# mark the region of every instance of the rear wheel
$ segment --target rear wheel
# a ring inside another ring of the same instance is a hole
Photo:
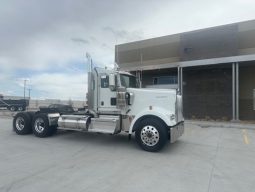
[[[35,136],[40,137],[47,137],[53,134],[54,132],[54,131],[53,127],[50,127],[49,124],[48,118],[46,114],[36,114],[34,117],[32,125],[32,129]]]
[[[138,144],[139,144],[141,148],[147,151],[154,152],[161,150],[165,145],[168,137],[167,130],[166,126],[159,120],[154,118],[146,119],[142,120],[138,128],[135,133],[136,140]]]
[[[32,132],[31,123],[31,116],[30,118],[29,114],[25,113],[17,113],[14,118],[13,121],[13,129],[17,134],[22,135],[28,134]]]

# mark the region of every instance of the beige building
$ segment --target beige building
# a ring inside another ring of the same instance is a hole
[[[82,108],[88,105],[86,103],[85,101],[69,100],[62,100],[54,99],[50,99],[40,100],[32,99],[29,101],[29,105],[28,108],[31,109],[39,109],[39,107],[44,106],[48,106],[52,104],[66,104],[70,105],[75,109]]]
[[[143,82],[142,87],[174,88],[179,89],[183,93],[184,107],[184,114],[186,118],[226,120],[255,120],[255,106],[254,102],[255,86],[255,20],[248,21],[193,31],[150,39],[118,45],[115,50],[115,59],[122,70],[131,71],[142,79]]]

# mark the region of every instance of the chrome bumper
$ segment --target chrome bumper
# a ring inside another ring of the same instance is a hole
[[[170,143],[174,143],[179,137],[183,135],[184,131],[184,123],[183,121],[179,123],[175,126],[174,127],[170,127]]]

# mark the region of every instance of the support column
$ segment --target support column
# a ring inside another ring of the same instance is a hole
[[[183,68],[182,67],[178,67],[178,91],[182,96],[183,90]]]
[[[177,70],[177,79],[178,83],[177,81],[178,85],[178,90],[176,91],[180,92],[180,67],[178,67]]]
[[[236,63],[236,120],[239,121],[239,63]]]
[[[139,83],[139,88],[142,88],[142,71],[140,70],[138,71],[137,69],[136,74],[137,79],[138,77]]]
[[[183,69],[182,66],[180,70],[182,71],[180,71],[181,77],[180,81],[181,85],[180,83],[181,91],[181,95],[183,95]]]
[[[235,63],[232,63],[232,121],[235,121],[236,119],[236,104],[235,93],[236,95],[235,86],[236,81],[235,78],[236,74],[235,73]]]

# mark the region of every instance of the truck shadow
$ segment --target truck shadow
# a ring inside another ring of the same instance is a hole
[[[57,134],[53,136],[66,142],[72,142],[70,143],[80,144],[88,146],[98,147],[113,148],[121,150],[132,150],[148,153],[148,152],[142,150],[137,143],[136,144],[134,133],[132,136],[130,141],[128,138],[128,134],[123,133],[114,135],[99,133],[84,132],[68,131],[58,130]],[[155,152],[158,153],[163,153],[161,154],[167,153],[167,154],[175,151],[184,146],[186,144],[181,140],[179,140],[171,145],[169,141],[166,145],[160,152]]]
[[[112,146],[120,148],[133,148],[131,147],[139,148],[135,141],[134,136],[133,135],[131,140],[128,139],[128,134],[120,134],[112,135],[100,133],[83,132],[69,131],[58,130],[57,134],[53,136],[59,139],[74,143],[79,144],[79,143],[87,145],[99,146],[112,147]]]

